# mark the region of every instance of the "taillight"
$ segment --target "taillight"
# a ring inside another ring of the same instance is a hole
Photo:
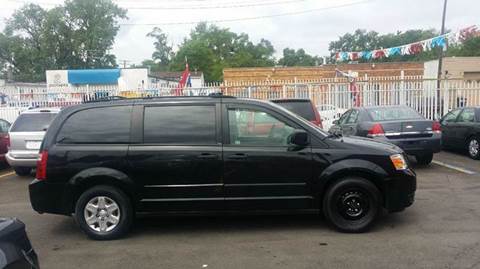
[[[441,133],[441,126],[439,122],[435,121],[432,124],[432,132],[435,133]]]
[[[4,141],[7,148],[10,148],[10,139],[9,134],[8,134],[4,136]]]
[[[368,136],[371,137],[384,136],[385,134],[384,130],[381,124],[377,123],[378,124],[374,124],[370,130],[369,129]]]
[[[39,158],[37,162],[36,175],[36,179],[41,180],[46,180],[47,176],[46,177],[47,165],[48,155],[48,151],[44,150],[40,152]]]

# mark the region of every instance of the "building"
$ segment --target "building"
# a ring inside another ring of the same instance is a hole
[[[385,77],[400,76],[403,70],[404,76],[414,76],[423,75],[423,71],[424,67],[423,63],[411,62],[394,62],[390,63],[369,63],[343,64],[333,65],[333,64],[311,67],[263,67],[241,68],[226,68],[223,70],[224,82],[228,83],[232,83],[244,81],[256,81],[260,82],[265,81],[305,81],[332,78],[336,77],[336,69],[346,72],[357,72],[359,77]]]
[[[183,71],[173,72],[165,71],[160,72],[150,72],[149,76],[150,87],[157,88],[177,86],[182,76]],[[190,71],[190,75],[191,85],[192,88],[200,88],[204,86],[204,77],[203,72],[199,71]]]
[[[447,78],[452,79],[460,79],[468,81],[476,81],[480,83],[480,57],[447,57],[443,59],[442,70],[442,74],[447,76]],[[424,67],[425,71],[424,74],[425,78],[437,78],[438,66],[438,60],[433,60],[424,63]]]
[[[67,88],[73,89],[87,86],[92,88],[107,87],[114,87],[121,91],[126,91],[143,90],[147,88],[148,84],[148,69],[144,68],[127,68],[123,69],[89,69],[67,70],[46,70],[46,79],[48,90],[59,90]]]

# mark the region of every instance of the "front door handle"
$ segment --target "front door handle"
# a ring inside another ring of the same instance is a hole
[[[218,159],[218,155],[216,154],[207,153],[203,153],[197,156],[197,157],[201,159]]]
[[[247,154],[243,153],[237,153],[235,154],[230,155],[226,158],[236,160],[246,159],[248,156]]]

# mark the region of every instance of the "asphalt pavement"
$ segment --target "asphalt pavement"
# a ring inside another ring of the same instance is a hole
[[[18,177],[8,169],[0,170],[0,216],[16,216],[26,223],[29,236],[38,254],[42,268],[249,268],[457,268],[480,268],[480,161],[471,160],[459,153],[443,152],[435,156],[436,163],[429,166],[418,166],[414,168],[418,176],[418,187],[415,204],[403,212],[383,216],[370,232],[359,234],[344,234],[332,230],[321,217],[314,215],[176,217],[150,217],[137,219],[133,230],[126,238],[113,241],[94,241],[87,238],[79,229],[72,218],[45,214],[41,215],[32,210],[28,198],[28,185],[33,177]]]

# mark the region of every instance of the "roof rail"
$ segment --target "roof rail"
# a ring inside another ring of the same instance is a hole
[[[211,93],[207,95],[195,95],[181,96],[183,95],[177,96],[149,96],[139,97],[129,98],[121,96],[107,96],[94,99],[90,100],[86,100],[82,102],[84,103],[88,103],[103,102],[109,101],[128,100],[138,100],[153,99],[157,99],[178,98],[237,98],[233,96],[223,95],[222,93],[218,92],[216,93]]]
[[[88,103],[101,102],[110,101],[123,100],[127,99],[126,97],[118,96],[104,96],[106,97],[102,97],[89,100],[84,100],[83,103]]]

